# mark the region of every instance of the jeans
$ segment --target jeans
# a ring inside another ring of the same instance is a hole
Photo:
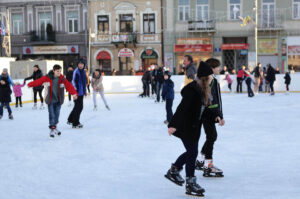
[[[217,133],[214,121],[204,120],[203,123],[204,128],[206,136],[206,140],[202,148],[201,153],[205,155],[205,159],[212,159],[213,153],[213,148],[214,144],[217,139]]]
[[[146,96],[144,97],[148,96],[149,98],[150,94],[150,87],[149,82],[143,81],[143,96]]]
[[[160,97],[162,85],[162,83],[158,82],[156,84],[156,90],[157,98],[157,102],[161,101],[160,100]]]
[[[179,156],[174,165],[179,168],[183,168],[183,165],[187,165],[185,167],[186,173],[186,177],[194,177],[195,175],[195,166],[196,160],[198,153],[198,142],[192,142],[185,140],[182,139],[182,141],[186,150],[186,152]]]
[[[59,102],[50,102],[52,103],[48,105],[49,119],[49,128],[53,127],[51,126],[56,126],[58,124],[59,120],[59,118],[61,106]]]
[[[76,126],[79,125],[80,121],[79,123],[81,113],[83,109],[83,97],[85,96],[78,96],[78,97],[74,102],[75,104],[73,109],[68,118],[68,122],[72,123],[74,125],[72,126]]]
[[[9,114],[10,116],[12,113],[12,111],[9,104],[11,103],[7,102],[3,102],[5,103],[1,102],[0,105],[0,115],[3,116],[3,110],[4,106],[6,106]]]
[[[253,97],[254,95],[253,91],[251,87],[251,80],[249,79],[247,80],[246,80],[248,95],[248,97]]]
[[[237,93],[242,93],[242,86],[243,78],[237,78]]]
[[[96,98],[98,93],[99,93],[106,107],[108,105],[106,99],[104,95],[104,93],[102,90],[101,92],[97,91],[94,90],[93,93],[93,98],[94,106],[97,106],[97,102]]]
[[[167,117],[167,121],[170,122],[173,116],[172,106],[173,104],[173,100],[171,99],[166,99],[166,107]]]
[[[274,81],[269,81],[271,92],[272,93],[274,93]]]

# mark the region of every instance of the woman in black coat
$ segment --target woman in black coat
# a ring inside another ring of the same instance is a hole
[[[274,81],[276,81],[275,70],[271,65],[270,63],[268,66],[266,80],[269,82],[271,91],[271,95],[272,95],[276,94],[274,92],[274,88],[273,84],[274,86]]]
[[[198,69],[197,75],[198,79],[192,82],[183,88],[181,92],[182,100],[168,126],[169,127],[168,131],[169,135],[173,135],[181,139],[186,150],[186,152],[179,156],[175,163],[171,167],[165,176],[167,178],[180,186],[185,182],[179,173],[183,169],[183,165],[185,165],[186,175],[186,194],[193,195],[202,196],[205,190],[196,183],[195,170],[195,164],[198,153],[198,143],[200,136],[200,131],[203,119],[206,118],[206,119],[218,121],[220,125],[224,125],[218,112],[211,109],[205,109],[211,102],[212,98],[209,86],[213,78],[213,71],[205,62],[201,62]]]
[[[12,91],[10,87],[9,78],[7,73],[1,75],[0,86],[0,119],[2,118],[3,114],[3,109],[5,105],[7,109],[9,114],[9,119],[13,119],[12,112],[11,108],[10,107],[11,97]]]
[[[38,86],[40,87],[35,87],[33,88],[34,98],[34,105],[33,109],[36,109],[37,107],[37,93],[39,93],[39,95],[41,102],[41,107],[39,108],[44,109],[43,103],[43,99],[42,92],[44,87],[42,86]],[[32,75],[31,76],[24,79],[24,82],[31,79],[36,80],[42,77],[43,75],[43,74],[38,65],[35,65],[33,69],[34,71]]]

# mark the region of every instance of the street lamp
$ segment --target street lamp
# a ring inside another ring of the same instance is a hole
[[[91,42],[92,38],[95,38],[96,36],[96,34],[91,32],[91,28],[89,28],[89,43],[88,48],[89,46],[88,53],[88,74],[90,74],[91,68]]]

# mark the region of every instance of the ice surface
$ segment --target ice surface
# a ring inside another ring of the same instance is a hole
[[[112,110],[108,112],[99,98],[99,110],[94,113],[91,96],[85,99],[81,121],[84,125],[83,129],[73,129],[65,123],[72,107],[68,107],[66,102],[62,107],[59,128],[62,132],[62,136],[53,140],[49,139],[48,118],[48,110],[31,110],[32,104],[25,104],[22,110],[13,109],[14,120],[9,122],[6,110],[0,124],[0,199],[150,199],[187,198],[184,187],[179,187],[165,179],[164,175],[174,161],[184,150],[183,146],[178,138],[168,136],[166,126],[162,123],[165,119],[165,107],[163,103],[155,104],[153,99],[143,99],[132,95],[107,95],[107,100]],[[300,130],[299,126],[300,106],[300,94],[292,94],[288,96],[279,93],[272,97],[264,94],[259,95],[254,98],[249,98],[244,94],[223,94],[224,113],[226,121],[225,127],[218,128],[218,139],[215,145],[214,156],[214,161],[217,166],[224,170],[225,177],[221,179],[209,179],[202,177],[202,172],[196,171],[199,184],[206,189],[205,198],[212,199],[280,199],[284,198],[291,199],[300,198],[300,174],[299,170],[300,160]],[[174,112],[181,98],[177,93],[173,108]],[[202,146],[204,139],[203,133],[198,147]]]

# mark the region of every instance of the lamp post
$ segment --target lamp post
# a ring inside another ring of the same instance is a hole
[[[255,19],[256,17],[255,22],[255,52],[256,62],[256,66],[258,63],[258,0],[255,0]]]
[[[88,74],[90,74],[91,68],[91,39],[94,38],[95,38],[95,33],[91,33],[91,28],[89,28],[89,37],[88,52]]]

